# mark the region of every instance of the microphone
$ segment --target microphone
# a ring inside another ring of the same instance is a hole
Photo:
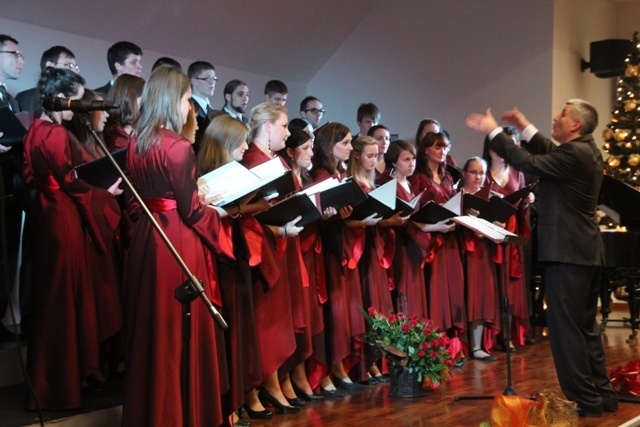
[[[50,97],[42,99],[42,104],[44,108],[50,111],[63,111],[70,110],[76,112],[84,112],[98,110],[105,110],[118,109],[119,105],[110,101],[100,100],[85,100],[81,99],[77,100],[58,97]]]

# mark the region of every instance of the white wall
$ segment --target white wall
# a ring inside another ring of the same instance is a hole
[[[549,122],[551,103],[553,0],[541,0],[534,2],[507,2],[499,0],[487,0],[480,2],[426,2],[422,0],[407,0],[400,2],[384,2],[373,8],[348,39],[308,84],[309,93],[320,97],[327,112],[323,120],[340,121],[357,131],[355,112],[361,102],[375,102],[382,110],[382,122],[402,138],[413,139],[419,122],[426,117],[436,117],[452,135],[452,154],[460,164],[470,157],[481,153],[482,137],[463,126],[468,113],[479,111],[491,106],[497,115],[517,104],[535,122],[545,128]]]
[[[58,31],[6,19],[0,18],[0,32],[10,35],[19,41],[19,47],[25,56],[25,66],[19,80],[7,82],[8,90],[14,95],[21,91],[35,86],[40,72],[39,63],[42,52],[54,45],[64,45],[74,53],[82,75],[87,81],[87,87],[92,88],[99,87],[105,84],[111,77],[106,59],[107,50],[116,40],[110,41],[100,40]],[[247,82],[250,88],[249,108],[264,101],[263,89],[266,81],[281,77],[268,76],[216,65],[215,58],[183,58],[174,56],[181,64],[185,73],[189,64],[196,60],[202,59],[213,63],[216,68],[218,79],[216,90],[212,102],[214,109],[223,106],[223,98],[222,94],[225,83],[236,78]],[[294,117],[298,115],[298,108],[294,105],[306,96],[306,84],[298,82],[285,81],[289,89],[289,98],[293,101],[290,105]],[[148,78],[153,64],[158,58],[167,55],[163,53],[150,51],[141,46],[143,50],[143,78]]]

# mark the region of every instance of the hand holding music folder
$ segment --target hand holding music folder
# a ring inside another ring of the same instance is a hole
[[[312,222],[322,218],[322,215],[318,209],[307,194],[303,193],[297,193],[275,204],[268,210],[255,215],[255,218],[263,224],[282,226],[300,216],[302,217],[295,225],[299,227],[303,227]]]
[[[348,219],[358,220],[362,220],[374,214],[376,214],[384,219],[390,217],[395,214],[396,204],[397,179],[393,179],[368,193],[366,200],[355,207],[351,215]]]
[[[462,193],[458,193],[443,205],[439,205],[438,203],[431,201],[427,203],[410,217],[410,220],[413,221],[425,224],[435,224],[444,220],[452,218],[461,214]]]
[[[463,194],[463,212],[467,213],[470,208],[478,212],[478,217],[490,222],[498,222],[505,223],[511,216],[517,212],[518,209],[504,199],[499,197],[491,197],[488,201],[473,194]]]
[[[314,198],[314,202],[321,212],[324,212],[327,208],[332,207],[337,211],[346,206],[350,206],[355,207],[366,200],[367,196],[355,180],[349,178],[340,182],[337,179],[331,178],[303,190],[303,192]]]
[[[251,169],[246,168],[236,161],[232,161],[200,177],[197,181],[199,193],[208,194],[220,194],[219,198],[212,203],[216,206],[223,207],[257,190],[257,197],[266,197],[272,194],[277,193],[284,196],[292,192],[295,187],[291,171],[286,170],[278,157]]]
[[[75,168],[77,178],[81,179],[97,187],[107,189],[113,185],[120,177],[118,172],[107,156],[105,156],[76,167]],[[112,153],[112,155],[121,169],[124,170],[126,165],[126,158],[127,148]]]

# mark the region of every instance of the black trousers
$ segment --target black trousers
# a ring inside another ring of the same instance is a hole
[[[615,394],[610,383],[605,364],[604,352],[600,334],[600,328],[596,320],[598,299],[600,286],[600,267],[569,264],[555,264],[547,267],[545,271],[545,293],[548,307],[547,316],[550,342],[557,375],[562,391],[568,399],[577,402],[580,407],[599,407],[605,402],[615,401]]]

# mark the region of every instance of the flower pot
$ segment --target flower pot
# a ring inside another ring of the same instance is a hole
[[[420,397],[425,395],[422,385],[418,380],[418,376],[416,372],[412,373],[405,369],[390,368],[390,388],[389,397]]]

